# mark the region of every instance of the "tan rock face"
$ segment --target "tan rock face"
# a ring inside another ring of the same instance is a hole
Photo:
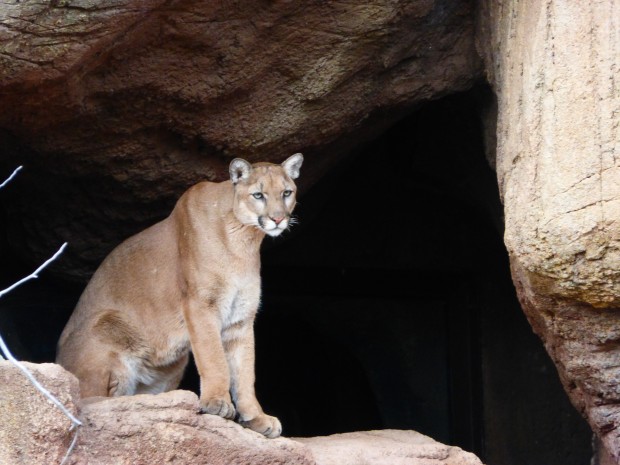
[[[619,8],[614,2],[566,2],[538,1],[527,5],[498,7],[495,36],[501,50],[492,58],[498,70],[495,76],[499,105],[497,163],[500,186],[506,208],[506,245],[527,271],[537,277],[535,285],[548,295],[569,296],[597,307],[620,306],[620,164],[616,155],[620,150],[618,115],[620,100],[614,78],[618,54],[616,49]]]
[[[620,183],[619,133],[620,95],[617,90],[618,32],[620,25],[620,5],[616,2],[581,2],[541,0],[530,2],[483,2],[479,44],[487,62],[487,69],[498,97],[497,171],[505,208],[506,229],[505,240],[511,259],[513,275],[521,303],[530,321],[557,365],[565,387],[573,402],[584,414],[616,460],[620,460],[620,370]]]
[[[470,2],[413,1],[241,3],[233,5],[199,0],[104,2],[61,0],[50,3],[13,2],[0,13],[0,48],[6,51],[0,63],[0,108],[11,110],[0,112],[0,139],[11,164],[27,164],[20,183],[12,185],[12,242],[40,258],[46,254],[38,244],[72,242],[61,268],[68,275],[84,278],[114,244],[168,213],[172,203],[185,188],[201,179],[221,180],[227,177],[227,164],[235,155],[258,160],[281,161],[294,152],[302,151],[307,156],[302,183],[311,184],[343,153],[388,125],[416,103],[470,86],[482,71],[474,45],[473,9]]]

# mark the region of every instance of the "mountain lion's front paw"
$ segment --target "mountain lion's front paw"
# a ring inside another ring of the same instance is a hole
[[[236,413],[234,405],[229,401],[225,399],[221,398],[212,398],[210,399],[200,399],[200,412],[215,415],[217,415],[226,419],[231,419],[235,417]]]
[[[253,419],[246,421],[239,419],[239,423],[243,426],[257,432],[262,434],[268,438],[276,438],[280,436],[282,431],[282,427],[280,421],[275,417],[264,414],[262,414]]]

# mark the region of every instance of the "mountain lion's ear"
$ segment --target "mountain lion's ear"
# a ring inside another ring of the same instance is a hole
[[[252,169],[251,164],[245,160],[240,158],[236,158],[232,160],[229,167],[230,177],[233,184],[235,184],[240,180],[247,180],[249,176]]]
[[[299,177],[300,171],[301,166],[303,162],[303,155],[300,153],[296,153],[285,160],[281,165],[284,169],[287,174],[291,179],[295,179]]]

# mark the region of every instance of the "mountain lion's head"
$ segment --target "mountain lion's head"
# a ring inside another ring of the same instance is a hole
[[[296,203],[296,186],[293,180],[299,176],[299,171],[304,158],[300,152],[290,157],[281,164],[259,163],[252,165],[245,160],[237,158],[232,161],[229,168],[231,180],[235,190],[235,196],[233,209],[237,218],[241,223],[255,226],[270,236],[277,236],[287,229],[291,221],[291,215]]]

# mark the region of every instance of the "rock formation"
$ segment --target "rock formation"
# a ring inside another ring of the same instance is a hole
[[[352,2],[277,2],[273,4],[214,2],[199,0],[101,2],[62,0],[49,3],[7,2],[0,13],[0,109],[0,135],[6,164],[26,163],[22,181],[12,186],[10,234],[16,247],[42,259],[50,251],[42,245],[70,241],[71,248],[57,267],[66,276],[83,279],[117,242],[168,213],[172,204],[183,190],[200,179],[224,180],[229,161],[237,155],[253,161],[265,160],[280,161],[296,151],[304,151],[307,161],[302,182],[311,183],[349,149],[391,124],[416,103],[469,87],[480,74],[480,61],[474,47],[474,17],[471,2],[425,1],[398,3],[384,1]]]
[[[619,127],[620,101],[616,82],[620,23],[620,7],[616,1],[536,0],[521,2],[419,0],[415,2],[362,1],[237,3],[196,0],[169,0],[15,2],[4,0],[0,12],[0,167],[7,175],[18,162],[27,167],[7,191],[8,234],[13,248],[37,264],[67,239],[72,245],[55,271],[65,278],[84,280],[107,252],[123,238],[167,214],[179,193],[198,179],[222,180],[231,157],[278,161],[299,150],[308,156],[303,181],[310,185],[345,154],[427,100],[470,87],[484,72],[497,97],[497,131],[486,128],[497,149],[493,159],[505,208],[505,239],[517,291],[525,313],[555,362],[569,397],[587,419],[611,456],[620,461],[620,197]]]
[[[61,461],[70,445],[74,433],[70,431],[71,421],[33,386],[26,376],[9,362],[0,360],[0,396],[2,408],[0,408],[0,464],[28,465],[38,463],[55,464]],[[50,364],[39,365],[23,363],[34,374],[36,379],[62,403],[74,415],[77,411],[77,403],[79,399],[79,388],[77,379],[58,365]]]
[[[481,465],[480,460],[474,455],[458,448],[444,445],[435,441],[428,437],[413,431],[390,430],[374,431],[338,434],[325,437],[320,437],[296,439],[311,449],[318,465],[351,465],[368,464],[377,465],[381,464],[390,465],[440,464],[445,465]]]
[[[620,275],[620,136],[619,129],[620,95],[617,88],[618,34],[620,27],[620,5],[616,2],[581,2],[541,0],[530,2],[484,2],[479,40],[490,82],[494,85],[498,100],[497,143],[497,172],[505,209],[505,241],[510,255],[513,277],[523,309],[555,362],[566,390],[575,406],[581,411],[615,460],[620,461]]]
[[[444,446],[427,437],[411,431],[379,431],[295,441],[287,438],[268,439],[235,423],[216,416],[199,414],[198,397],[189,391],[174,391],[158,395],[141,395],[129,397],[87,399],[80,406],[78,380],[56,364],[26,364],[38,380],[78,415],[83,424],[79,429],[77,445],[69,456],[67,463],[74,465],[144,465],[157,463],[211,465],[236,463],[251,465],[318,465],[345,464],[351,459],[374,465],[482,465],[476,457],[455,447]],[[70,421],[34,388],[22,373],[9,362],[1,361],[0,366],[0,398],[4,399],[0,413],[0,463],[16,465],[39,463],[55,464],[63,459],[75,432],[69,431]]]
[[[251,464],[314,465],[310,452],[294,441],[284,438],[269,440],[235,423],[216,416],[199,414],[197,394],[186,391],[173,391],[165,394],[114,398],[110,399],[104,398],[82,406],[81,415],[85,423],[74,458],[75,462],[92,465],[125,464],[144,464],[167,463],[207,465],[232,463]]]

